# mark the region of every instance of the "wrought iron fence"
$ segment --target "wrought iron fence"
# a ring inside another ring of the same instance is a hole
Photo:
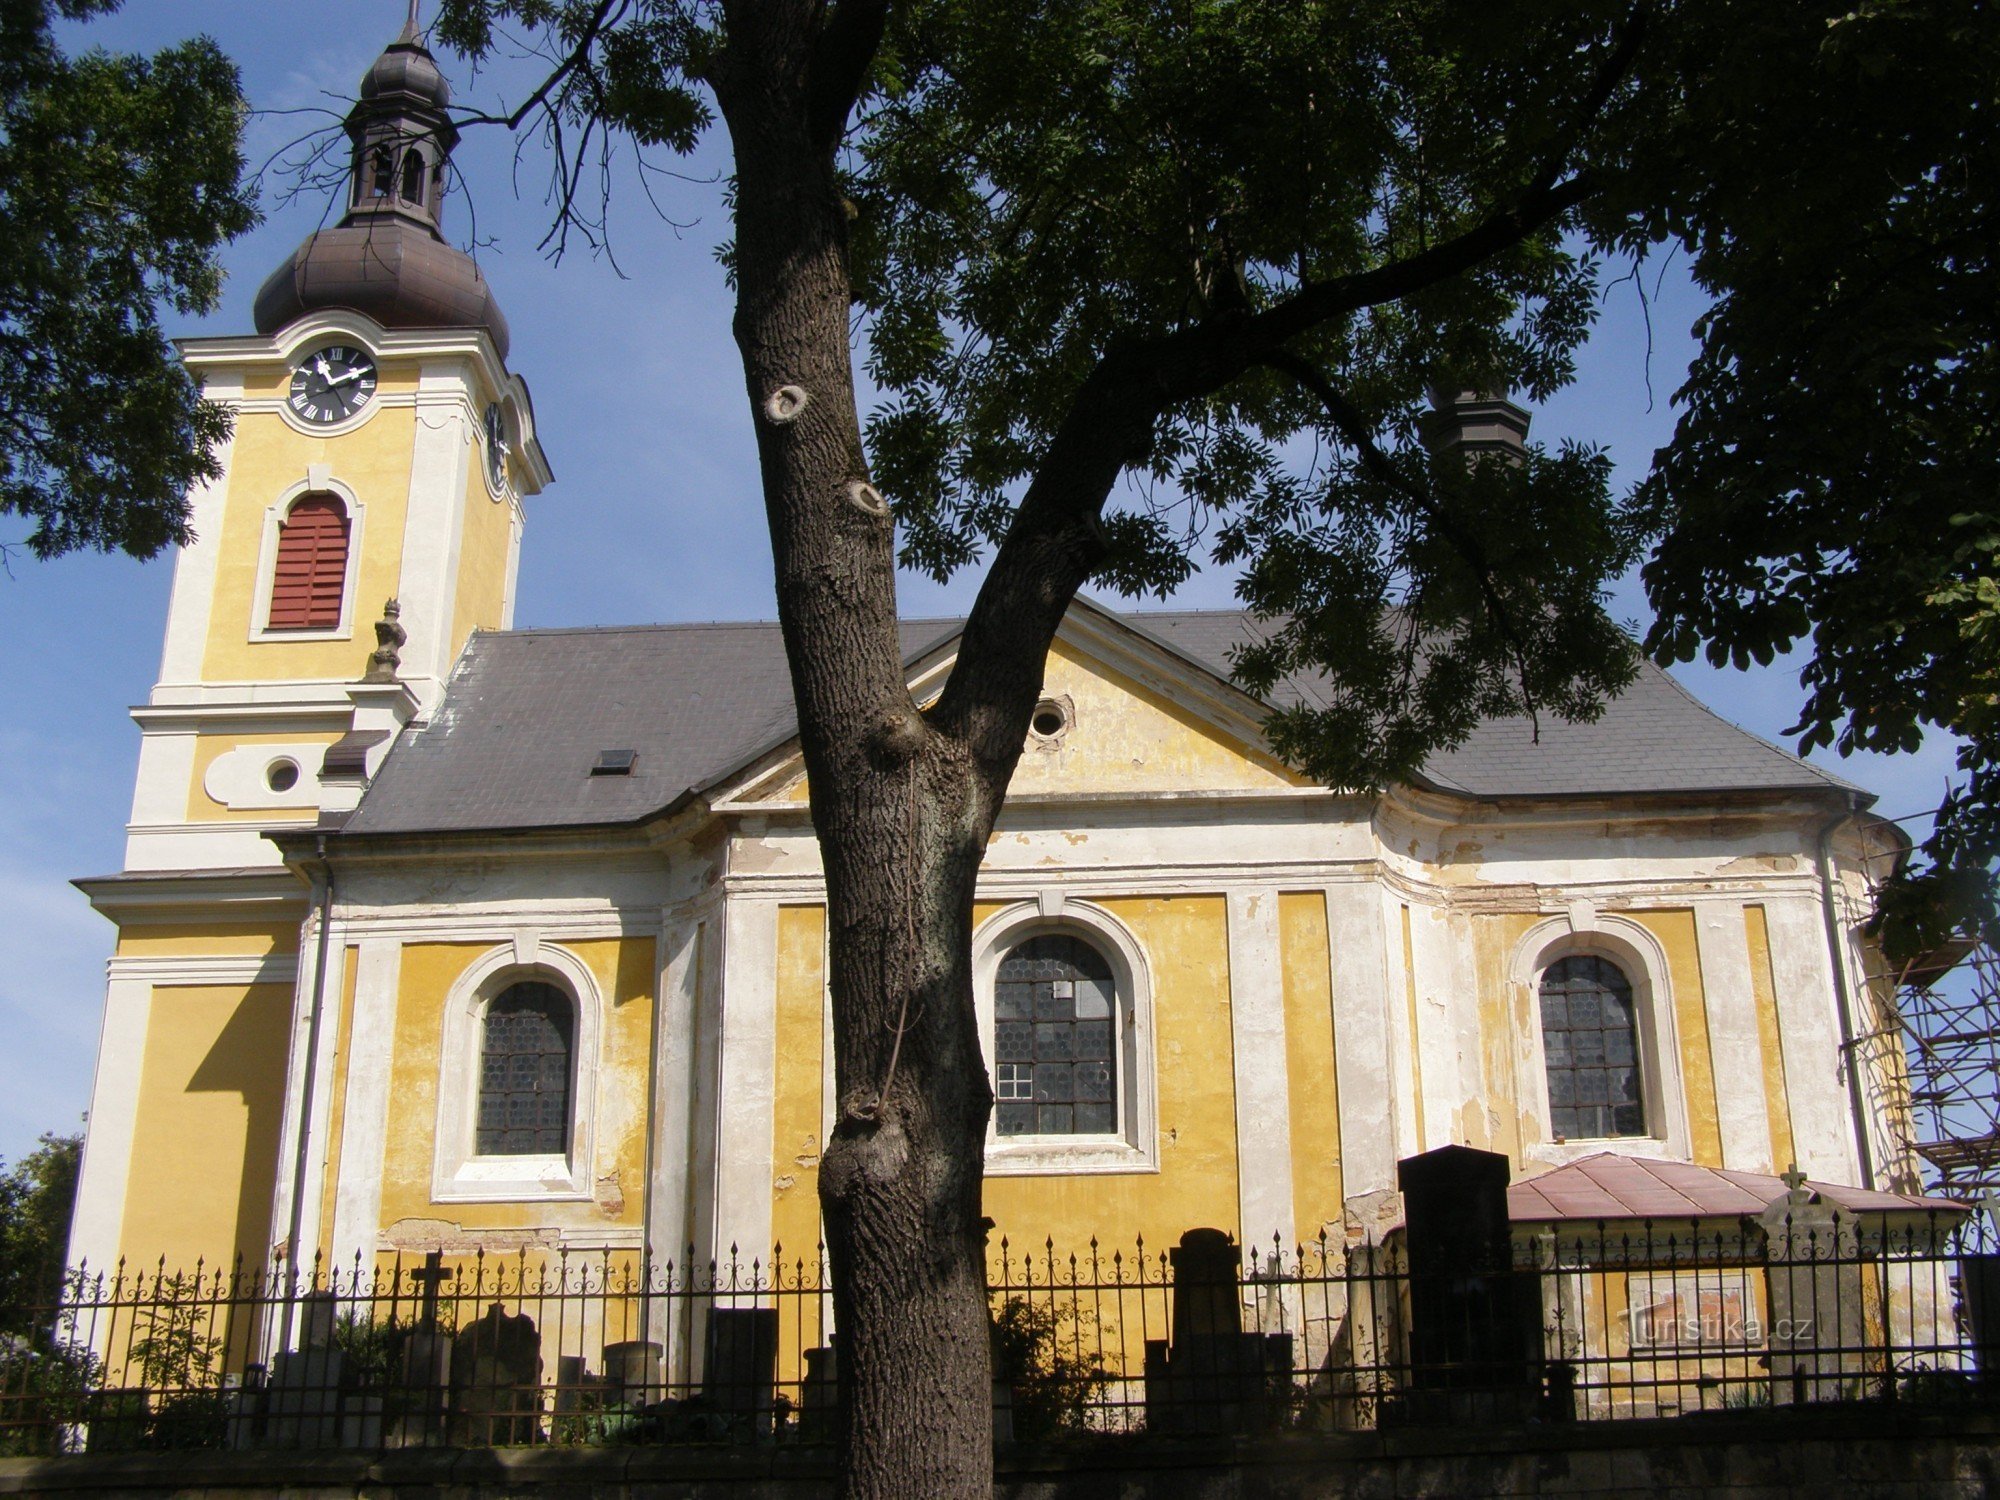
[[[1961,1220],[1816,1217],[1773,1231],[1700,1222],[1615,1224],[1514,1238],[1511,1263],[1413,1277],[1403,1246],[1330,1242],[1244,1251],[1216,1231],[1195,1230],[1167,1250],[993,1246],[990,1268],[996,1432],[1017,1441],[1532,1420],[1590,1420],[1840,1401],[1973,1402],[2000,1391],[2000,1258],[1966,1248]],[[0,1347],[0,1452],[41,1454],[161,1448],[828,1443],[840,1397],[839,1340],[823,1256],[651,1265],[635,1252],[528,1249],[503,1255],[430,1253],[291,1279],[243,1269],[75,1271],[45,1308],[4,1310]]]

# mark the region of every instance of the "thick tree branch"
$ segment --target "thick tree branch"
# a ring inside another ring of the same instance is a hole
[[[1337,316],[1401,299],[1474,268],[1550,224],[1603,188],[1599,174],[1582,171],[1548,186],[1532,186],[1517,200],[1463,233],[1415,255],[1363,272],[1304,287],[1255,316],[1250,323],[1259,349],[1275,349]]]
[[[812,58],[808,104],[809,126],[816,139],[830,146],[838,143],[878,50],[890,10],[890,0],[841,0],[819,35]]]
[[[1233,308],[1159,340],[1107,354],[1077,393],[1004,538],[966,626],[957,664],[932,716],[937,728],[963,738],[1005,791],[1040,681],[1048,647],[1073,597],[1103,555],[1097,516],[1119,473],[1143,450],[1157,416],[1171,405],[1214,393],[1258,363],[1281,370],[1314,390],[1369,469],[1411,499],[1473,568],[1490,612],[1516,653],[1526,694],[1526,651],[1476,541],[1452,523],[1376,446],[1367,423],[1312,366],[1286,350],[1292,339],[1347,313],[1399,300],[1469,271],[1556,221],[1602,188],[1601,176],[1586,169],[1562,176],[1577,147],[1634,67],[1646,30],[1648,7],[1642,2],[1617,29],[1570,126],[1559,134],[1518,197],[1464,232],[1410,257],[1301,290],[1258,313]]]
[[[1598,180],[1582,172],[1551,186],[1530,191],[1459,236],[1387,266],[1306,289],[1261,314],[1223,314],[1167,336],[1108,353],[1079,389],[1009,528],[970,615],[951,678],[932,715],[939,730],[962,738],[1003,788],[1017,758],[1050,642],[1072,599],[1103,555],[1097,516],[1120,472],[1143,453],[1158,415],[1175,404],[1211,394],[1283,350],[1288,340],[1346,312],[1400,299],[1472,268],[1552,222],[1598,189]]]

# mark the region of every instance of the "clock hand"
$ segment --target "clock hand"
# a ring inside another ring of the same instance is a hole
[[[330,385],[332,381],[331,372],[324,355],[314,357],[314,365],[321,379]]]
[[[345,373],[338,376],[329,376],[327,383],[329,387],[361,378],[366,372],[361,368],[357,367],[349,370]]]

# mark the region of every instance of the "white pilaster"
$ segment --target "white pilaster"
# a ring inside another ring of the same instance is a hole
[[[317,1253],[328,1150],[328,1120],[332,1087],[332,1074],[344,977],[344,942],[340,923],[329,924],[317,1046],[311,1049],[310,1117],[305,1121],[306,1166],[298,1247],[291,1247],[301,1274],[312,1271]],[[308,921],[298,960],[282,1128],[273,1197],[272,1235],[275,1242],[289,1235],[294,1185],[298,1180],[301,1115],[307,1103],[305,1094],[318,947],[322,937],[315,921]]]
[[[1389,970],[1386,960],[1385,902],[1379,886],[1370,881],[1334,884],[1325,889],[1331,972],[1331,990],[1343,1189],[1346,1196],[1395,1188],[1398,1151],[1397,1105],[1399,1092],[1392,1069]]]
[[[119,1254],[122,1219],[128,1184],[153,988],[149,980],[114,977],[109,981],[89,1113],[89,1127],[82,1159],[69,1247],[70,1264],[86,1266],[92,1273],[114,1271]]]
[[[427,708],[433,705],[451,664],[451,634],[463,516],[473,446],[467,426],[466,390],[471,378],[470,366],[455,361],[424,365],[421,370],[398,595],[407,641],[401,651],[401,676],[415,687]],[[365,618],[373,619],[383,601],[366,601]]]
[[[1841,1184],[1856,1184],[1858,1177],[1830,963],[1823,917],[1817,901],[1809,897],[1783,897],[1766,902],[1771,958],[1794,1143],[1799,1167],[1814,1179]]]
[[[775,1012],[778,903],[730,895],[724,903],[719,1065],[715,1256],[726,1264],[734,1244],[746,1270],[751,1259],[768,1260],[771,1243],[775,1086]]]
[[[1266,1254],[1274,1240],[1288,1249],[1295,1243],[1288,1067],[1277,891],[1268,888],[1230,891],[1226,897],[1239,1200],[1239,1234],[1245,1246]]]
[[[1700,967],[1710,1047],[1713,1059],[1719,1127],[1725,1168],[1762,1172],[1783,1169],[1788,1163],[1772,1163],[1768,1110],[1765,1102],[1762,1045],[1758,1026],[1743,905],[1735,900],[1705,900],[1694,903]]]
[[[367,939],[358,944],[353,1012],[350,1024],[340,1162],[336,1190],[332,1245],[333,1267],[344,1272],[356,1263],[371,1265],[380,1235],[381,1198],[394,1054],[395,1025],[400,973],[401,942],[391,939]]]
[[[220,554],[222,522],[229,491],[234,441],[234,431],[214,452],[221,469],[219,477],[196,486],[190,493],[190,527],[195,539],[177,552],[159,678],[162,683],[193,683],[201,680]],[[203,392],[205,399],[233,405],[243,397],[244,379],[242,371],[214,371],[205,376]]]
[[[701,1055],[699,1028],[699,984],[700,924],[690,921],[666,922],[659,943],[661,962],[657,977],[653,1069],[655,1082],[652,1166],[646,1209],[646,1236],[653,1258],[680,1266],[695,1235],[691,1198],[696,1141],[695,1112],[699,1098],[713,1091],[701,1089],[695,1072]]]

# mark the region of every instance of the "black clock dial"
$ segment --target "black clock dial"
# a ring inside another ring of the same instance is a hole
[[[485,409],[484,420],[488,474],[491,487],[498,490],[504,487],[508,454],[510,450],[506,435],[506,424],[503,411],[499,403],[492,403]]]
[[[294,368],[287,403],[301,420],[320,425],[336,423],[356,414],[376,392],[377,370],[371,354],[358,347],[331,343],[308,354]]]

